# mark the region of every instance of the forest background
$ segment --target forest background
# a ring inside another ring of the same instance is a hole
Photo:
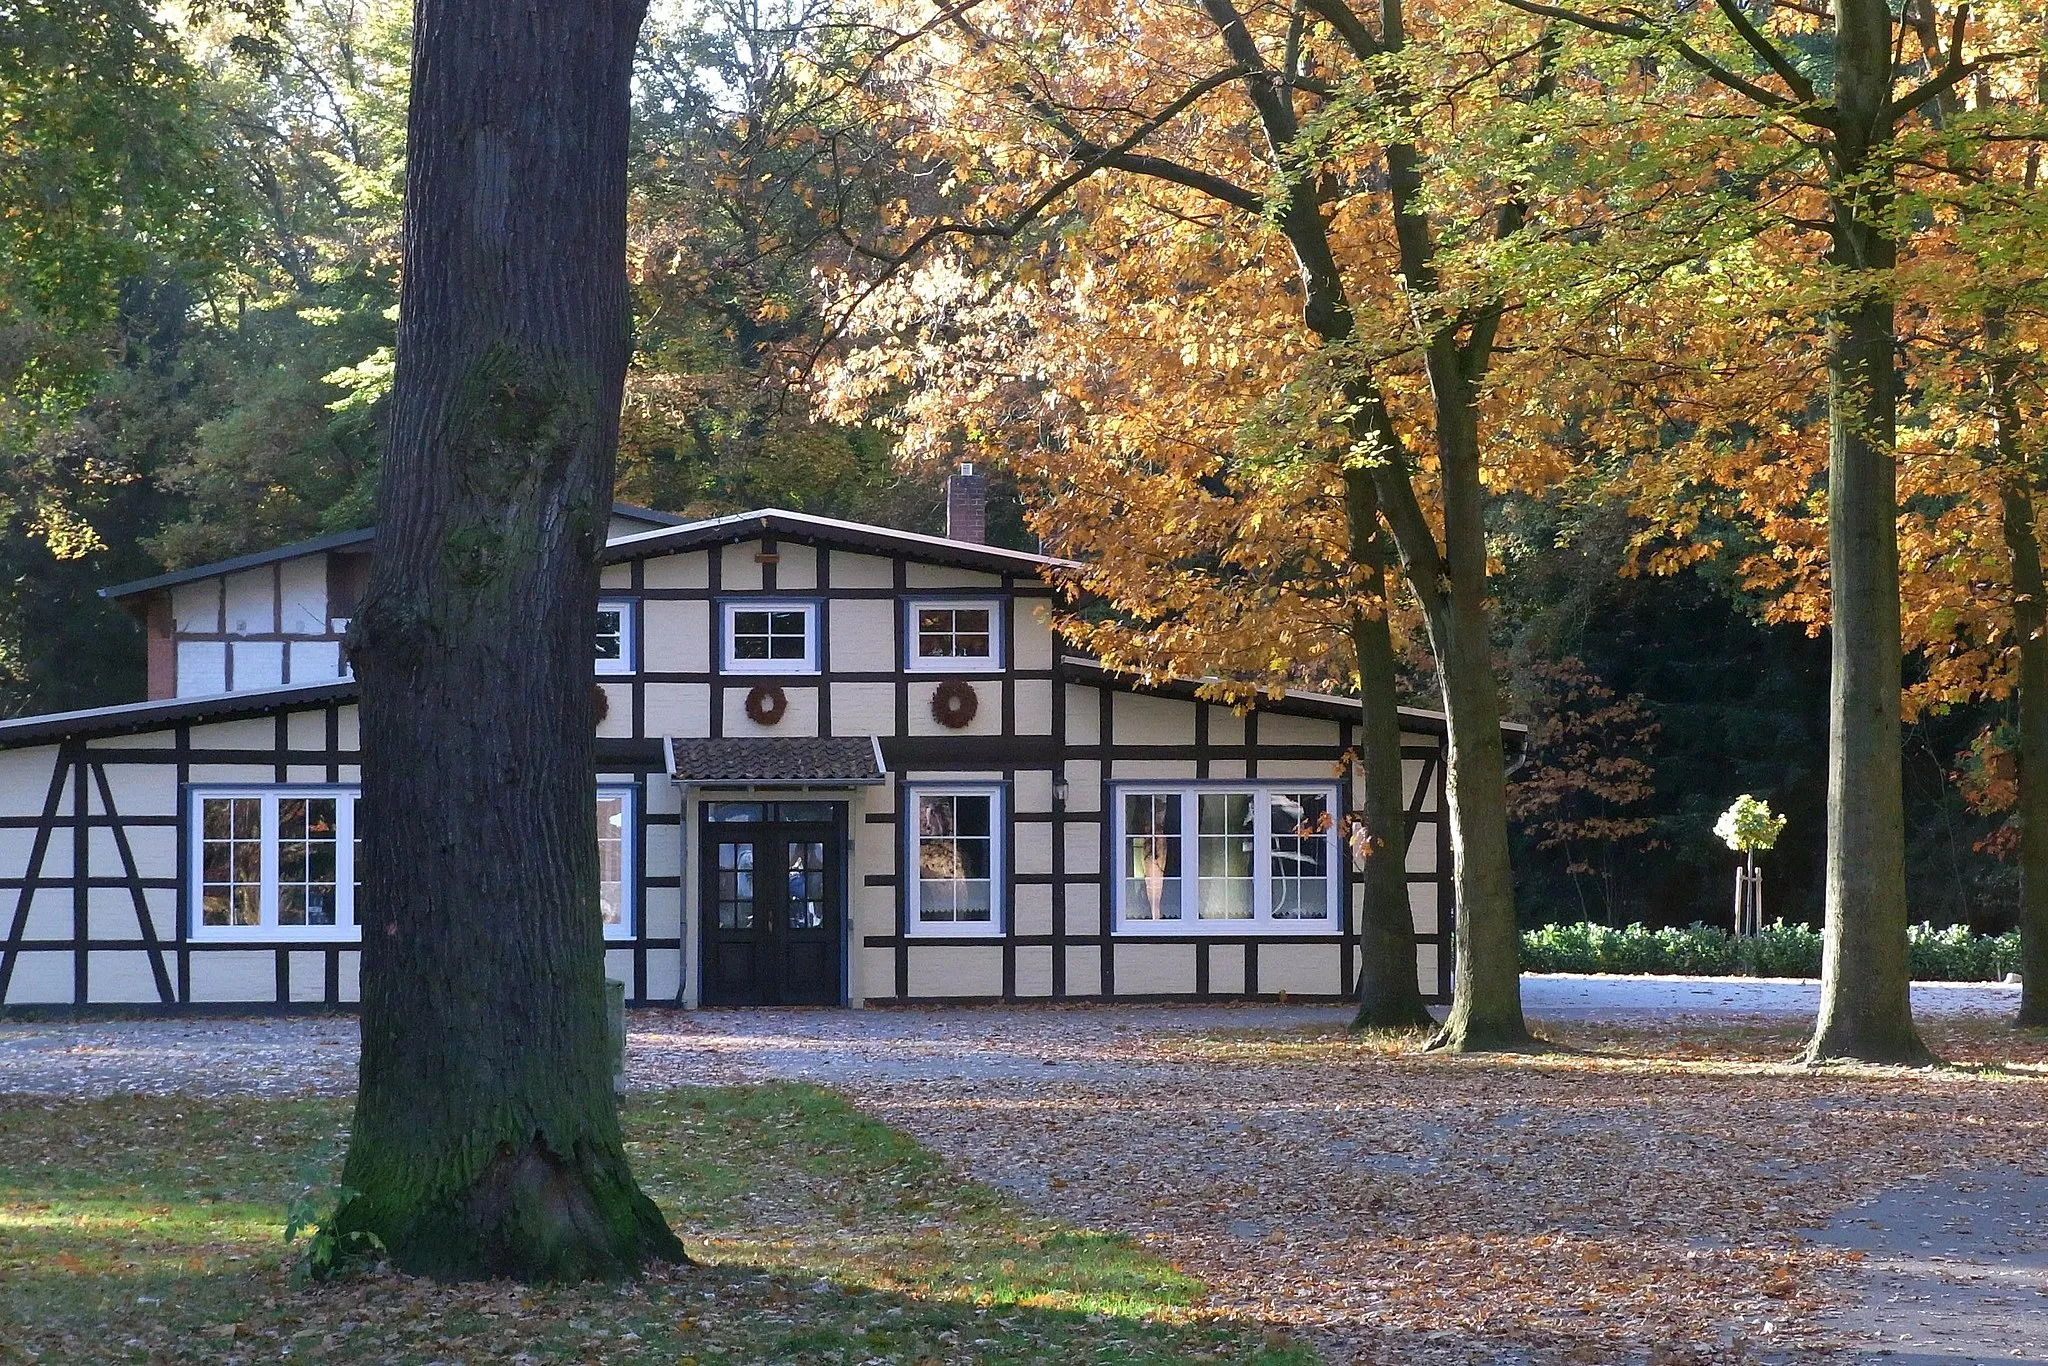
[[[11,715],[118,703],[142,696],[141,632],[97,588],[369,522],[392,359],[408,45],[404,0],[317,0],[165,7],[135,1],[93,7],[27,3],[14,10],[19,39],[0,48],[0,289],[0,710]],[[657,8],[644,33],[636,89],[629,251],[637,309],[616,496],[693,517],[771,506],[940,532],[944,463],[904,459],[885,421],[820,417],[812,380],[842,340],[832,281],[862,272],[865,229],[905,201],[942,212],[948,186],[850,111],[818,73],[859,60],[869,36],[830,0],[707,0]],[[1516,892],[1523,921],[1725,922],[1731,857],[1710,832],[1716,814],[1742,791],[1765,797],[1790,823],[1767,865],[1770,913],[1819,922],[1828,682],[1826,642],[1796,622],[1777,622],[1742,570],[1761,542],[1738,520],[1712,525],[1712,553],[1671,575],[1633,572],[1641,523],[1597,461],[1537,496],[1504,492],[1492,505],[1497,667],[1531,742],[1514,780]],[[1994,699],[1921,708],[1905,729],[1907,864],[1913,918],[2000,932],[2015,923],[2018,879],[2001,799],[2011,703]],[[1020,487],[997,471],[991,539],[1033,549]],[[1414,703],[1430,706],[1428,661],[1411,644],[1403,676]]]

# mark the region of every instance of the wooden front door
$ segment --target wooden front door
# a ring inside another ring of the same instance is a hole
[[[812,802],[705,804],[699,847],[702,964],[701,999],[704,1005],[837,1005],[843,1002],[843,929],[844,807]]]

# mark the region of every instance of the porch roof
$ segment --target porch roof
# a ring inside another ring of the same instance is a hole
[[[664,742],[668,772],[675,781],[692,785],[737,786],[846,787],[876,785],[886,781],[887,769],[876,737],[764,737],[668,738]]]

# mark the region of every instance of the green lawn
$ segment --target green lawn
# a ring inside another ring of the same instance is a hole
[[[501,1283],[448,1287],[391,1275],[363,1275],[337,1286],[292,1289],[282,1229],[287,1204],[307,1185],[329,1181],[345,1135],[346,1105],[335,1100],[214,1100],[130,1097],[85,1101],[0,1097],[0,1361],[98,1361],[551,1362],[1047,1362],[1239,1361],[1292,1366],[1315,1359],[1302,1347],[1221,1324],[1201,1312],[1202,1287],[1126,1239],[1036,1218],[982,1186],[960,1181],[914,1142],[814,1087],[774,1085],[636,1096],[624,1115],[638,1171],[702,1265],[661,1271],[631,1285],[532,1290]]]

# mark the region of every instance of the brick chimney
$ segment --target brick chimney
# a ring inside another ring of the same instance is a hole
[[[985,544],[987,537],[987,479],[977,474],[972,463],[961,463],[956,474],[948,477],[946,484],[946,535],[949,539]]]

